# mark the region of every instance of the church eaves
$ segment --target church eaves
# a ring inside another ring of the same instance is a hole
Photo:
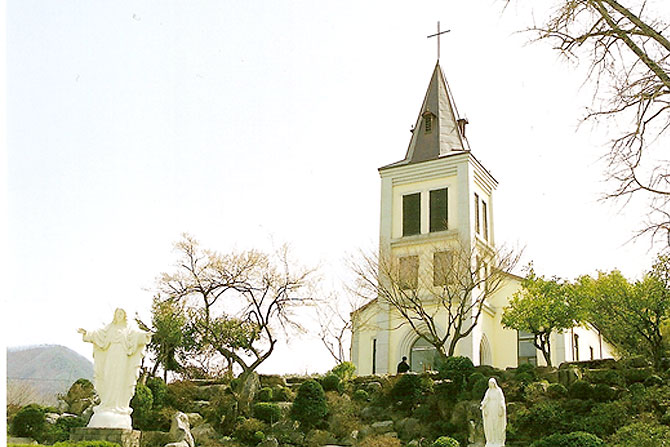
[[[416,123],[412,131],[412,135],[405,159],[382,168],[381,169],[433,160],[449,155],[470,150],[464,135],[464,128],[467,121],[459,118],[447,83],[438,61],[435,67]]]

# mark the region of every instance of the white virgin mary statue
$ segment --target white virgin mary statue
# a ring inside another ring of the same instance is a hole
[[[486,441],[486,447],[504,447],[506,438],[506,405],[504,396],[502,390],[498,385],[495,378],[490,378],[488,384],[488,388],[481,403],[484,432]]]
[[[133,397],[138,376],[144,348],[149,342],[151,337],[150,333],[141,330],[135,325],[128,322],[126,312],[119,308],[115,310],[113,322],[101,329],[90,331],[83,329],[77,331],[83,335],[83,341],[93,343],[94,371],[94,385],[101,403],[93,409],[94,413],[89,422],[88,427],[114,428],[132,429],[130,401]]]

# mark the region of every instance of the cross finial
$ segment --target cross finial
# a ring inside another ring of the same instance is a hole
[[[439,62],[440,54],[440,35],[450,32],[450,30],[442,31],[440,31],[440,23],[438,20],[437,25],[437,33],[427,36],[427,38],[436,37],[437,37],[437,59]]]

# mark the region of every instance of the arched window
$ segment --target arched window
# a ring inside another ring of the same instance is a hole
[[[482,338],[480,342],[479,359],[479,365],[492,365],[492,357],[491,348],[488,340],[486,336],[482,334]]]
[[[435,347],[422,338],[418,338],[411,347],[410,354],[410,363],[411,371],[416,372],[421,372],[433,369],[435,357],[436,357],[437,351]]]

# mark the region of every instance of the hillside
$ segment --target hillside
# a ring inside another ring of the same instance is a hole
[[[57,403],[56,394],[66,392],[71,384],[79,378],[93,379],[93,365],[89,360],[72,350],[63,346],[53,345],[36,346],[9,348],[7,352],[7,397],[8,403],[15,403],[20,405],[33,402],[53,405]]]

